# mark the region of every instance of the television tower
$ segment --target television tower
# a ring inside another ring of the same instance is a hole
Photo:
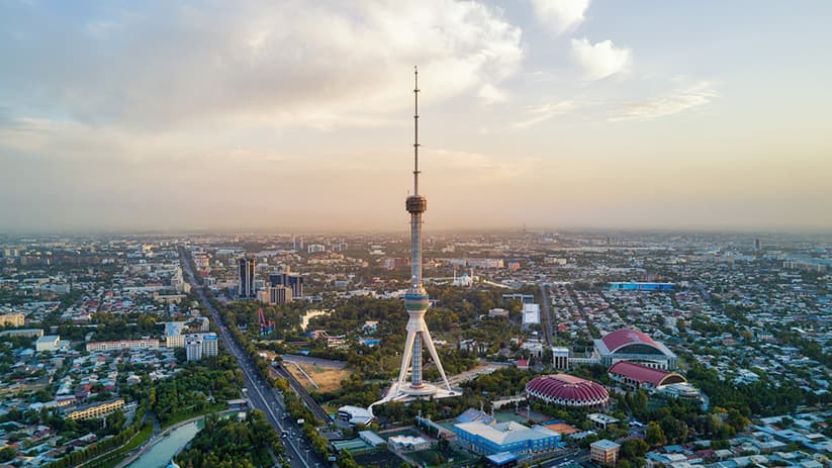
[[[430,305],[429,297],[422,283],[422,215],[427,209],[427,199],[419,193],[419,171],[418,108],[418,70],[414,69],[415,77],[414,100],[414,145],[413,194],[406,199],[406,208],[411,218],[411,283],[404,299],[405,308],[409,316],[406,328],[407,334],[399,375],[384,398],[370,406],[391,401],[430,397],[439,398],[457,396],[462,393],[451,388],[436,350],[425,320],[425,315]],[[439,372],[442,380],[442,387],[423,381],[423,351],[426,347]],[[411,379],[408,383],[408,373]]]

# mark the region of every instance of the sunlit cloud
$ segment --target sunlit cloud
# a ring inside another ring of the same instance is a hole
[[[590,0],[531,0],[536,19],[550,30],[558,34],[560,34],[576,29],[585,19],[585,14],[590,4]]]
[[[614,110],[609,120],[614,122],[625,121],[647,121],[680,113],[688,110],[706,105],[719,95],[711,82],[702,81],[669,94],[646,100],[627,103]]]
[[[778,219],[789,206],[795,224],[831,223],[816,210],[832,202],[828,181],[830,145],[826,123],[828,67],[819,48],[807,48],[799,34],[777,36],[778,47],[801,51],[787,67],[770,57],[770,47],[743,39],[775,40],[714,4],[701,7],[733,27],[712,30],[715,47],[700,49],[685,35],[669,35],[655,42],[658,26],[691,20],[675,4],[662,8],[583,0],[503,2],[476,0],[239,1],[196,3],[138,0],[134,2],[83,2],[67,7],[56,1],[0,2],[0,63],[11,64],[0,76],[0,230],[24,228],[156,228],[294,226],[317,228],[407,228],[401,201],[412,184],[413,65],[419,65],[423,185],[430,200],[429,228],[499,226],[508,218],[540,225],[618,223],[651,227],[683,223],[705,226],[714,219],[688,202],[748,207],[760,219]],[[795,11],[816,40],[832,34],[815,16]],[[658,210],[646,213],[642,206],[662,199]],[[735,58],[759,54],[739,68]],[[711,177],[715,163],[723,177]],[[693,46],[704,53],[683,54]]]
[[[18,50],[33,50],[26,56],[17,57],[15,74],[0,81],[9,89],[28,89],[29,104],[46,105],[79,120],[157,129],[207,120],[320,128],[371,124],[406,104],[403,85],[415,64],[421,67],[424,86],[432,90],[424,99],[429,103],[463,95],[485,94],[493,100],[500,82],[518,71],[523,55],[520,29],[507,22],[498,10],[479,3],[449,0],[360,2],[341,3],[275,2],[254,0],[235,3],[234,8],[206,5],[195,8],[181,4],[169,4],[164,15],[121,15],[115,20],[96,19],[79,28],[25,35],[15,45]],[[48,21],[49,15],[33,6],[26,21],[14,28],[34,29],[39,20]],[[57,71],[44,75],[44,64]]]
[[[573,101],[563,101],[532,106],[527,109],[528,117],[523,120],[514,123],[515,128],[523,129],[534,126],[550,119],[556,116],[566,114],[577,109],[577,104]]]
[[[491,84],[486,83],[479,90],[477,95],[484,103],[489,104],[503,103],[508,101],[508,97],[504,91]]]
[[[632,64],[632,49],[621,47],[616,47],[611,40],[608,40],[593,44],[587,39],[572,39],[571,44],[573,57],[583,70],[586,80],[598,80],[628,71]]]

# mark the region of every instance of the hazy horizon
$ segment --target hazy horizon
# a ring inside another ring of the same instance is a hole
[[[795,6],[777,1],[623,2],[596,0],[450,1],[266,2],[65,2],[20,0],[0,5],[0,138],[0,233],[59,232],[405,232],[409,220],[403,204],[411,185],[413,65],[420,67],[423,192],[428,198],[427,232],[537,229],[827,233],[832,231],[832,146],[830,121],[832,64],[827,58],[832,32],[826,25],[832,3],[811,0]]]

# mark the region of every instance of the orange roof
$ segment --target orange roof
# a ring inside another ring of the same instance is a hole
[[[567,435],[572,434],[578,432],[578,429],[568,424],[562,423],[553,424],[547,425],[544,427],[562,435]]]

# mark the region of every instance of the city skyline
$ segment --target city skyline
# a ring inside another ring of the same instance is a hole
[[[824,20],[832,6],[818,1],[802,10],[777,2],[663,4],[592,1],[531,0],[513,3],[436,1],[323,3],[310,8],[300,2],[219,4],[9,2],[0,7],[0,60],[13,65],[0,79],[0,232],[55,231],[183,231],[187,230],[404,231],[400,203],[410,163],[408,89],[401,86],[417,63],[425,76],[424,108],[433,117],[423,126],[422,166],[433,207],[425,231],[556,228],[830,231],[832,222],[824,207],[832,201],[829,125],[823,113],[832,102],[825,86],[832,74],[823,46],[832,38]]]

